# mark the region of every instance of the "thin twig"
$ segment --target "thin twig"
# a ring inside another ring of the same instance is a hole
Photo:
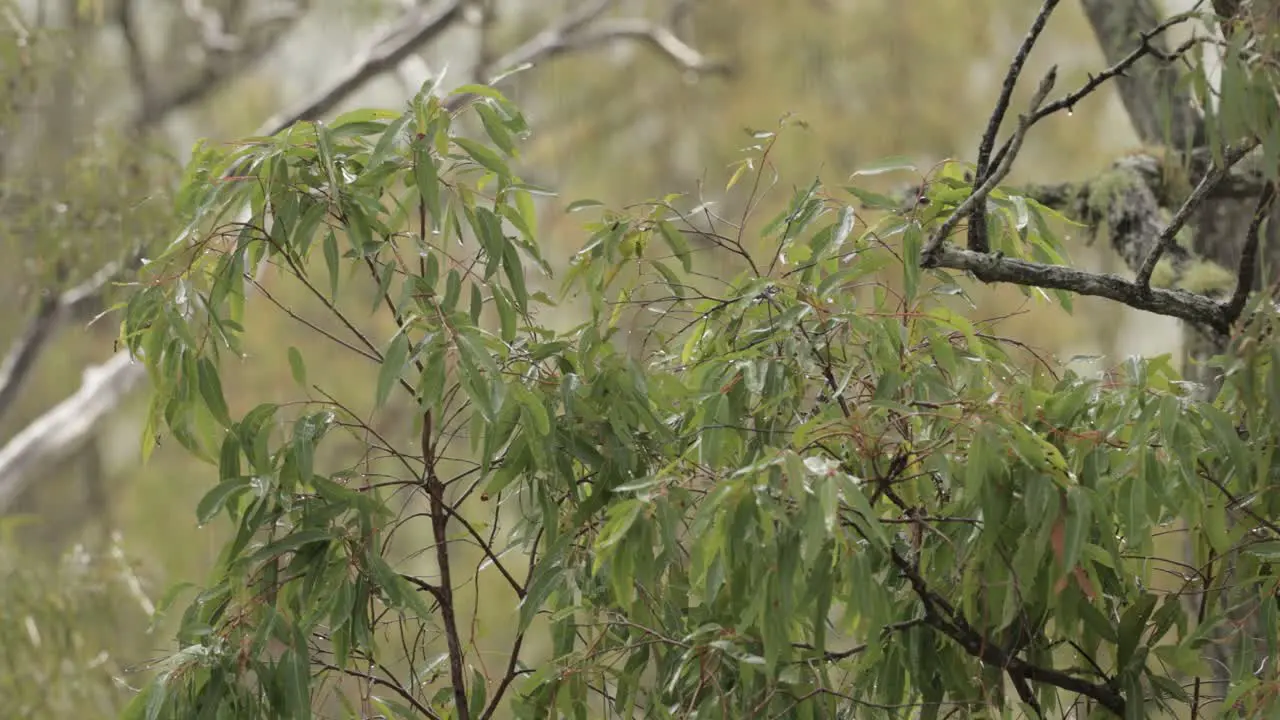
[[[1182,56],[1193,47],[1198,45],[1204,40],[1195,38],[1188,40],[1172,52],[1166,52],[1152,44],[1153,39],[1170,28],[1189,19],[1185,14],[1169,18],[1149,31],[1142,33],[1139,46],[1122,59],[1096,75],[1090,75],[1089,79],[1077,90],[1060,99],[1045,105],[1033,113],[1030,125],[1034,125],[1050,115],[1065,110],[1069,112],[1083,99],[1094,92],[1107,81],[1122,76],[1141,59],[1149,55],[1167,62]],[[1010,141],[1006,141],[991,163],[998,166],[1003,157],[1008,154]]]
[[[1222,165],[1211,166],[1191,194],[1183,203],[1159,237],[1137,272],[1136,283],[1142,288],[1149,289],[1151,277],[1158,262],[1167,249],[1174,244],[1176,236],[1187,222],[1192,214],[1203,202],[1213,189],[1226,175],[1230,169],[1256,147],[1260,142],[1256,139],[1251,139],[1235,147],[1230,147],[1225,151]]]
[[[416,8],[382,34],[373,46],[360,55],[338,79],[291,110],[275,115],[264,124],[264,135],[273,135],[299,121],[315,119],[325,114],[374,77],[394,68],[407,58],[417,49],[440,35],[463,16],[464,0],[449,0],[436,9]]]
[[[986,181],[995,140],[1008,108],[1009,103],[1028,56],[1040,36],[1059,0],[1045,0],[1017,51],[1006,73],[999,96],[979,145],[974,182],[979,185]],[[990,249],[986,231],[985,203],[978,203],[973,207],[968,232],[968,249],[978,252],[985,252]]]
[[[1010,141],[1010,149],[1002,158],[1000,163],[966,200],[959,205],[934,233],[922,251],[921,267],[936,267],[934,258],[947,238],[963,217],[967,216],[975,206],[985,202],[988,196],[1009,172],[1029,128],[1034,113],[1044,101],[1056,81],[1056,66],[1052,66],[1041,82],[1030,103],[1028,113],[1020,116],[1018,125]]]
[[[1252,291],[1255,278],[1261,226],[1263,222],[1268,216],[1276,195],[1275,184],[1268,181],[1259,197],[1247,232],[1238,270],[1237,283],[1234,293],[1227,306],[1226,312],[1229,322],[1234,323],[1241,315],[1245,307],[1249,293]]]

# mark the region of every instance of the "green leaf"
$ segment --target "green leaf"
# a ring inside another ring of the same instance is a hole
[[[509,157],[515,156],[516,152],[512,138],[495,111],[487,104],[479,103],[474,106],[481,119],[482,124],[492,142]]]
[[[535,568],[526,593],[520,602],[517,632],[522,633],[527,630],[533,619],[555,592],[562,586],[564,578],[564,570],[559,561],[558,554],[553,550]]]
[[[855,171],[850,177],[870,176],[899,171],[917,171],[917,167],[910,158],[903,156],[890,156],[874,162]]]
[[[573,213],[585,209],[593,207],[599,207],[605,205],[601,201],[590,199],[581,199],[572,202],[567,206],[565,212],[568,213]]]
[[[452,313],[456,306],[461,294],[462,280],[461,274],[456,268],[450,270],[446,278],[446,286],[444,295],[440,303],[441,309],[446,313]]]
[[[845,190],[856,197],[861,202],[864,207],[877,210],[897,210],[901,208],[903,203],[893,198],[866,190],[855,186],[844,186]]]
[[[869,539],[882,546],[888,545],[888,537],[883,527],[879,522],[866,496],[853,478],[838,472],[836,476],[843,481],[844,490],[840,495],[865,522],[859,526],[870,535]]]
[[[514,244],[508,242],[504,244],[503,249],[502,263],[516,307],[522,312],[527,312],[528,306],[528,294],[525,284],[525,272],[523,268],[519,253]]]
[[[383,133],[371,154],[368,166],[370,170],[377,168],[381,163],[385,161],[392,151],[396,143],[401,137],[405,126],[413,117],[412,113],[404,113],[390,124]]]
[[[251,566],[255,566],[265,561],[314,543],[330,541],[334,539],[331,533],[324,529],[305,529],[295,531],[265,546],[249,557],[247,562]]]
[[[497,153],[480,143],[463,137],[455,137],[451,140],[464,150],[475,161],[501,178],[507,178],[511,174],[506,164]]]
[[[440,182],[437,165],[430,151],[430,143],[425,139],[416,140],[413,147],[413,169],[415,181],[420,200],[426,208],[429,216],[431,229],[435,232],[439,232],[441,227],[441,213]]]
[[[680,261],[685,272],[692,272],[692,254],[690,246],[683,234],[670,223],[661,219],[657,224],[661,235],[670,250]]]
[[[295,346],[289,346],[287,354],[292,376],[295,382],[304,389],[308,387],[306,376],[306,368],[300,351]]]
[[[548,437],[551,433],[550,417],[541,400],[522,385],[516,384],[512,386],[512,394],[521,407],[522,413],[540,437]]]
[[[487,701],[487,686],[485,677],[479,670],[473,668],[471,681],[469,689],[469,717],[477,719],[481,717]]]
[[[1117,635],[1117,662],[1119,667],[1123,668],[1128,664],[1139,644],[1141,636],[1146,628],[1146,622],[1155,608],[1158,598],[1154,593],[1143,593],[1138,600],[1127,608],[1120,619]]]
[[[381,408],[385,403],[392,387],[400,378],[408,361],[409,347],[409,340],[406,332],[402,331],[398,332],[391,342],[386,352],[378,374],[375,399],[375,408]]]
[[[225,480],[217,485],[203,496],[197,505],[196,513],[198,521],[202,525],[208,523],[219,512],[225,507],[226,503],[230,497],[248,488],[252,482],[250,477],[236,477]]]
[[[1073,486],[1068,493],[1068,511],[1065,519],[1064,556],[1063,561],[1066,572],[1071,572],[1077,564],[1081,551],[1088,536],[1092,520],[1088,498],[1084,496],[1084,490],[1078,486]]]
[[[516,339],[516,321],[515,312],[505,294],[500,290],[496,290],[493,294],[493,301],[499,317],[500,327],[500,336],[504,342],[510,344]]]
[[[326,233],[326,237],[323,246],[323,251],[329,276],[330,284],[330,298],[336,299],[338,290],[339,280],[339,270],[340,264],[336,236],[334,232],[331,230]]]
[[[479,325],[484,303],[482,293],[478,284],[473,283],[471,286],[471,293],[469,313],[471,320],[474,325]]]
[[[230,428],[232,424],[217,370],[210,358],[201,358],[198,362],[198,379],[200,393],[213,417],[226,428]]]

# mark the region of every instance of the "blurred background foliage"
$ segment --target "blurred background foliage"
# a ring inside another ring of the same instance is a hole
[[[564,55],[509,80],[508,95],[524,108],[534,131],[523,148],[522,174],[560,194],[539,208],[546,253],[558,265],[581,243],[583,216],[562,212],[569,201],[586,196],[619,205],[675,192],[717,204],[752,129],[774,129],[785,114],[804,124],[787,132],[773,154],[782,186],[753,217],[766,221],[798,185],[819,174],[836,186],[854,170],[885,156],[906,155],[924,170],[947,157],[971,158],[1006,65],[1036,8],[1023,0],[918,1],[884,0],[621,0],[617,13],[662,21],[703,54],[729,64],[727,76],[684,73],[642,43],[618,43]],[[121,29],[121,0],[0,0],[0,304],[0,337],[6,344],[23,333],[42,291],[73,285],[110,261],[165,240],[176,224],[168,209],[183,163],[195,140],[227,141],[253,132],[266,118],[309,96],[348,65],[378,28],[413,3],[387,0],[339,0],[262,4],[309,8],[244,31],[250,57],[223,68],[191,49],[193,0],[133,2],[134,44]],[[180,449],[161,446],[145,466],[139,462],[144,399],[139,397],[102,427],[94,440],[19,498],[0,544],[0,717],[108,717],[128,694],[148,660],[168,644],[164,618],[150,617],[167,589],[182,581],[199,581],[213,562],[224,526],[197,527],[194,508],[213,475]],[[1167,352],[1176,347],[1177,325],[1081,298],[1072,317],[1024,297],[1017,289],[983,289],[971,318],[1006,316],[1001,332],[1059,356]],[[526,39],[581,0],[533,3],[498,1],[483,37],[470,28],[447,33],[393,73],[377,78],[342,104],[344,108],[374,105],[399,108],[428,76],[448,68],[446,87],[464,83],[474,58]],[[1078,179],[1096,171],[1136,142],[1118,101],[1109,91],[1038,127],[1020,157],[1012,181]],[[84,366],[105,360],[115,349],[116,317],[89,322],[128,291],[120,286],[94,312],[80,313],[61,329],[0,423],[1,443],[77,388]],[[233,413],[283,397],[292,380],[256,368],[253,357],[277,357],[298,345],[312,377],[372,377],[372,368],[353,357],[328,352],[287,317],[263,304],[250,329],[246,363],[226,389]],[[1079,8],[1072,3],[1057,15],[1027,67],[1032,78],[1057,63],[1060,88],[1077,84],[1104,62]],[[1072,243],[1073,260],[1088,269],[1119,267],[1106,247]],[[511,607],[478,607],[477,621],[503,622]],[[723,217],[738,217],[743,209],[726,200],[715,209]],[[160,117],[148,112],[166,97],[174,108]],[[885,191],[902,186],[902,175],[883,177]]]

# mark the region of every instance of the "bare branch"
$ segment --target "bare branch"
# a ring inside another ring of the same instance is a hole
[[[1268,183],[1259,197],[1247,232],[1237,276],[1237,284],[1226,310],[1229,321],[1233,322],[1240,317],[1254,284],[1258,251],[1260,240],[1259,236],[1262,223],[1267,218],[1276,194],[1274,183]]]
[[[60,294],[47,291],[41,299],[34,317],[29,322],[26,330],[11,349],[0,366],[0,418],[11,407],[36,359],[57,327],[65,317],[77,314],[81,308],[97,300],[103,288],[124,269],[121,263],[110,263],[84,282]],[[127,265],[136,266],[136,258]]]
[[[1009,151],[1003,155],[1001,162],[937,229],[922,251],[921,266],[926,267],[933,267],[933,257],[938,251],[962,218],[969,214],[974,208],[985,203],[988,196],[1009,172],[1028,130],[1032,126],[1034,113],[1052,89],[1056,78],[1056,65],[1044,77],[1031,101],[1028,113],[1020,116],[1017,129],[1010,141]]]
[[[264,125],[261,134],[272,135],[300,121],[314,119],[328,112],[366,83],[378,75],[393,69],[412,54],[418,48],[437,37],[463,16],[464,0],[448,0],[433,9],[417,8],[407,13],[401,20],[384,32],[370,48],[361,54],[337,80],[296,107],[272,117]]]
[[[1191,216],[1193,211],[1198,208],[1216,185],[1227,173],[1229,169],[1260,144],[1256,139],[1228,149],[1224,154],[1224,163],[1220,166],[1213,166],[1207,171],[1189,197],[1185,200],[1161,235],[1137,272],[1137,282],[1140,286],[1149,287],[1152,274],[1163,253],[1174,244],[1174,238]]]
[[[152,87],[148,79],[145,56],[142,48],[134,13],[134,0],[119,0],[115,19],[125,44],[129,71],[134,85],[141,98],[143,107],[151,106]]]
[[[685,70],[707,72],[726,72],[728,66],[706,58],[696,50],[683,42],[667,29],[642,19],[610,19],[588,24],[600,17],[616,0],[596,0],[567,15],[558,24],[540,32],[493,63],[488,82],[495,83],[540,62],[574,51],[586,50],[619,39],[641,39],[653,44]],[[470,95],[456,95],[450,99],[448,106],[452,112],[474,99]]]
[[[142,365],[133,363],[128,352],[119,352],[104,364],[87,368],[79,390],[26,427],[0,449],[0,513],[8,508],[32,480],[52,462],[65,457],[85,444],[100,421],[117,408],[146,375]]]
[[[617,19],[602,21],[594,25],[591,32],[584,34],[573,42],[569,49],[576,50],[599,46],[618,39],[634,39],[646,42],[676,63],[683,69],[696,72],[723,74],[730,70],[730,66],[724,62],[708,58],[681,40],[668,28],[640,19]]]
[[[1006,73],[999,96],[979,145],[974,182],[980,185],[987,180],[991,153],[1010,101],[1027,58],[1060,0],[1043,0],[1042,6],[1017,51]],[[986,227],[985,202],[974,204],[968,231],[968,249],[979,252],[986,252],[989,248]]]
[[[1204,40],[1194,38],[1187,41],[1171,52],[1164,51],[1157,44],[1157,38],[1172,27],[1188,20],[1186,15],[1171,17],[1150,30],[1140,34],[1140,43],[1137,47],[1100,73],[1089,77],[1088,81],[1075,91],[1060,99],[1042,106],[1033,114],[1032,125],[1048,116],[1064,110],[1069,112],[1083,99],[1097,90],[1109,80],[1126,77],[1126,73],[1145,57],[1154,57],[1168,64],[1182,57],[1193,48],[1201,44]],[[997,166],[1008,149],[1007,140],[992,162]]]
[[[1205,138],[1204,120],[1185,89],[1179,88],[1177,71],[1171,64],[1152,57],[1143,62],[1137,62],[1118,77],[1118,91],[1140,140],[1147,145],[1165,144],[1165,130],[1169,131],[1169,146],[1180,149],[1202,145]],[[1145,32],[1161,25],[1155,0],[1082,0],[1083,7],[1108,63],[1114,65],[1130,54],[1133,38],[1141,38],[1154,49],[1164,50],[1158,39],[1146,38]]]
[[[1205,296],[1181,290],[1169,290],[1145,287],[1114,274],[1087,272],[1064,266],[1035,263],[988,253],[978,253],[945,245],[936,252],[934,266],[972,272],[978,279],[986,283],[1003,282],[1035,287],[1065,290],[1076,294],[1108,298],[1137,309],[1182,319],[1218,333],[1226,333],[1230,325],[1224,305]]]
[[[161,92],[149,85],[133,121],[134,130],[141,130],[156,125],[172,113],[203,100],[267,54],[294,24],[303,18],[303,3],[283,3],[271,12],[244,19],[239,17],[227,18],[203,5],[202,0],[183,0],[183,9],[194,24],[199,25],[199,43],[206,56],[205,62],[194,76],[179,86]],[[246,25],[239,35],[231,34],[227,28],[233,25]]]

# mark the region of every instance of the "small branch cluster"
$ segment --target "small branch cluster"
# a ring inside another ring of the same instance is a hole
[[[1156,39],[1170,28],[1191,18],[1190,14],[1176,15],[1141,33],[1137,47],[1101,73],[1091,76],[1080,88],[1053,102],[1044,102],[1054,83],[1054,70],[1043,79],[1010,138],[990,157],[992,146],[1025,60],[1058,2],[1045,0],[1007,71],[1001,93],[980,144],[973,192],[938,226],[922,249],[920,263],[923,268],[946,268],[967,271],[983,282],[1002,282],[1068,291],[1078,294],[1105,297],[1140,310],[1179,318],[1219,336],[1226,335],[1243,311],[1255,271],[1259,229],[1275,193],[1271,184],[1252,174],[1231,171],[1261,143],[1254,137],[1226,149],[1220,163],[1205,162],[1203,150],[1196,165],[1202,174],[1197,186],[1153,239],[1139,245],[1149,248],[1134,267],[1137,279],[1130,281],[1114,275],[1085,272],[1062,266],[1023,261],[991,253],[984,210],[990,194],[1007,175],[1029,129],[1043,118],[1070,108],[1114,78],[1121,77],[1145,56],[1167,63],[1176,62],[1204,40],[1193,37],[1171,52],[1161,48]],[[1224,185],[1226,193],[1247,193],[1260,195],[1246,247],[1251,250],[1241,259],[1236,290],[1228,301],[1219,302],[1188,291],[1152,289],[1151,278],[1159,261],[1169,254],[1185,255],[1174,241],[1191,216]],[[946,243],[961,221],[968,219],[968,250],[951,247]],[[1158,206],[1151,202],[1150,212],[1131,223],[1136,229],[1153,223]],[[1061,194],[1062,188],[1042,188],[1043,195]],[[1124,253],[1133,266],[1136,251]]]

